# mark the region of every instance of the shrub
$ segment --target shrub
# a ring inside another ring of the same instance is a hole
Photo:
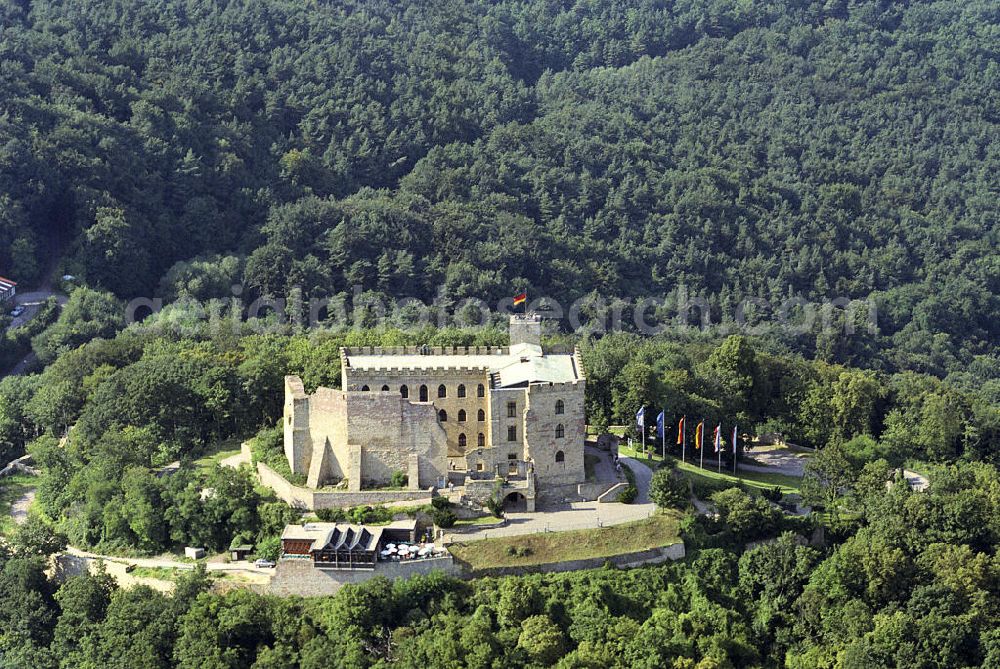
[[[625,504],[630,504],[634,502],[638,494],[637,486],[631,484],[622,490],[618,497],[618,501]]]
[[[329,508],[327,509],[317,509],[315,512],[319,519],[324,522],[344,522],[346,519],[346,514],[343,508]]]
[[[397,470],[392,473],[390,480],[390,484],[392,487],[401,488],[407,487],[408,483],[408,475],[404,472],[400,470]]]
[[[434,509],[449,509],[453,506],[451,502],[447,497],[439,496],[432,498],[431,504]]]
[[[687,505],[690,494],[690,486],[686,478],[679,475],[675,470],[668,468],[660,468],[654,474],[651,481],[649,495],[652,501],[662,508],[682,508]]]
[[[435,525],[441,528],[452,528],[457,520],[456,514],[450,509],[434,509],[431,515]]]
[[[783,495],[779,486],[773,486],[775,487],[763,489],[761,493],[764,498],[770,501],[775,502],[780,501]]]
[[[280,558],[282,544],[279,536],[271,536],[259,542],[256,548],[254,559],[263,559],[275,562]]]

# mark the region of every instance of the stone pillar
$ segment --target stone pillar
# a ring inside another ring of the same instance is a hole
[[[420,486],[419,475],[419,456],[415,452],[408,455],[408,488],[411,490],[419,490]]]
[[[347,466],[348,488],[349,491],[357,492],[361,490],[362,476],[362,447],[359,445],[349,445],[348,460]]]

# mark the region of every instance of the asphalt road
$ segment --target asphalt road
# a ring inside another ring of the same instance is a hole
[[[24,312],[13,320],[9,328],[16,328],[30,321],[39,311],[43,303],[50,297],[56,297],[59,304],[64,306],[68,299],[64,294],[51,290],[40,290],[24,293],[20,293],[15,297],[16,304],[25,307]],[[33,351],[16,364],[6,375],[13,376],[25,374],[32,366],[35,360]],[[5,376],[0,373],[0,377]]]

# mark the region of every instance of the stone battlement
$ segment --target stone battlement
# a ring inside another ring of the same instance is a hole
[[[488,346],[457,347],[453,346],[422,346],[373,347],[369,346],[357,347],[342,347],[341,352],[347,355],[383,356],[406,355],[448,355],[452,356],[471,355],[509,355],[509,347]]]

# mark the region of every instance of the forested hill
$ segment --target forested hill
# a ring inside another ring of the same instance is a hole
[[[881,331],[899,366],[941,373],[991,351],[1000,339],[997,197],[1000,168],[1000,68],[997,64],[1000,7],[986,0],[932,2],[583,0],[265,2],[0,0],[0,269],[27,283],[38,278],[49,253],[65,253],[64,269],[123,296],[176,291],[173,278],[202,270],[276,294],[298,284],[314,297],[348,292],[355,283],[373,291],[429,297],[498,299],[517,287],[570,300],[592,292],[610,296],[664,295],[683,284],[725,310],[742,296],[879,297]],[[225,262],[174,265],[208,253],[234,256]]]

